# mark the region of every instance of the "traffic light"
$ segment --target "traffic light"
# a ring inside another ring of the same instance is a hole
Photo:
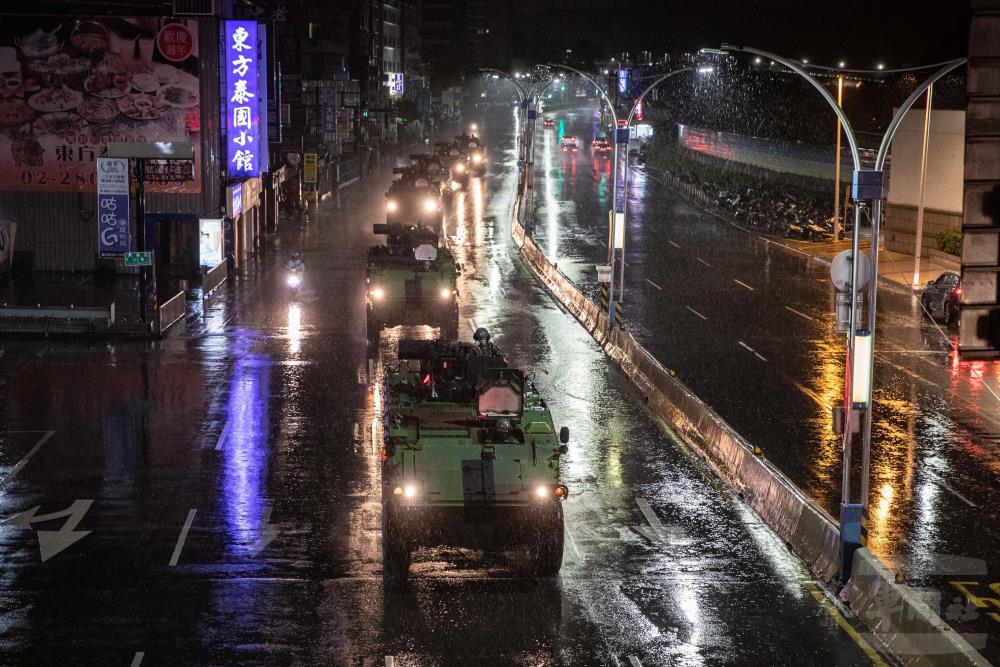
[[[367,104],[363,104],[361,108],[361,117],[365,119],[369,118],[369,110],[367,106]]]

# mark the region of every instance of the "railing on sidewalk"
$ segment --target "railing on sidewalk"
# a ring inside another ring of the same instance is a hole
[[[183,318],[186,313],[186,293],[182,290],[166,301],[157,309],[157,314],[155,326],[157,335],[161,335],[171,326]]]
[[[0,305],[0,332],[7,333],[75,334],[88,333],[107,333],[116,321],[114,302],[104,307],[79,307],[71,306],[57,307]]]
[[[360,179],[361,175],[361,160],[359,156],[355,156],[338,161],[336,165],[336,184],[338,188],[348,185]]]
[[[226,281],[228,277],[228,261],[224,259],[220,264],[206,271],[203,276],[203,296],[206,298],[219,287],[222,283]]]

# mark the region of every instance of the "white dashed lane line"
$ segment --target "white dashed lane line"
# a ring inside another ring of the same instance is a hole
[[[734,282],[743,287],[751,291],[754,291],[754,288],[747,284],[737,279],[734,279]]]
[[[761,355],[752,348],[742,341],[738,341],[738,344],[747,350],[752,353],[761,360],[766,362],[768,360]]]
[[[170,566],[176,566],[179,560],[183,547],[197,511],[197,509],[191,509],[188,513],[184,524],[180,533],[169,563]]]
[[[669,243],[676,248],[678,248],[678,250],[681,246],[671,240],[668,240],[668,244]]]
[[[788,306],[784,306],[785,309],[807,320],[812,321],[816,321],[813,317],[794,309]]]
[[[661,287],[650,279],[645,279],[645,281],[655,288],[661,291],[662,291],[662,287]]]
[[[712,268],[712,265],[699,257],[700,258],[696,258],[697,261],[701,263],[707,267]]]
[[[685,306],[686,310],[687,309],[695,315],[703,320],[707,320],[708,318],[700,313],[689,306]]]

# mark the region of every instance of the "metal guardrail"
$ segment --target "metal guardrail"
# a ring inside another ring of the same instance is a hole
[[[226,281],[228,277],[228,260],[223,260],[220,264],[206,271],[203,275],[203,296],[206,298],[219,287],[222,283]]]
[[[43,334],[56,333],[62,334],[83,333],[107,333],[115,322],[115,303],[105,307],[77,307],[73,306],[61,307],[21,306],[4,304],[0,305],[0,333],[39,333]]]
[[[361,175],[361,159],[358,155],[354,157],[342,160],[337,163],[336,168],[337,172],[336,177],[337,187],[343,187],[358,180]]]
[[[166,330],[185,316],[186,312],[186,295],[184,291],[180,291],[171,298],[166,301],[157,309],[156,330],[157,335],[162,335]]]

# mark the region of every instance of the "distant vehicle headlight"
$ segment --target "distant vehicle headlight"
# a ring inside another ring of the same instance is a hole
[[[294,288],[298,287],[301,283],[301,277],[295,273],[288,274],[287,281],[286,281],[288,286]]]
[[[460,189],[461,189],[461,184],[457,181],[451,181],[451,188],[456,191]]]
[[[477,153],[472,156],[472,162],[475,164],[480,164],[483,160],[482,156],[481,155]]]
[[[438,203],[433,199],[429,198],[424,201],[424,210],[429,213],[432,213],[438,210]]]
[[[371,295],[375,300],[379,300],[383,299],[385,295],[385,290],[381,287],[375,287],[370,291]]]
[[[396,212],[398,209],[398,203],[394,200],[388,200],[386,206],[388,212]]]
[[[464,173],[465,169],[465,167],[464,163],[458,162],[460,163],[456,163],[454,168],[457,173]]]

